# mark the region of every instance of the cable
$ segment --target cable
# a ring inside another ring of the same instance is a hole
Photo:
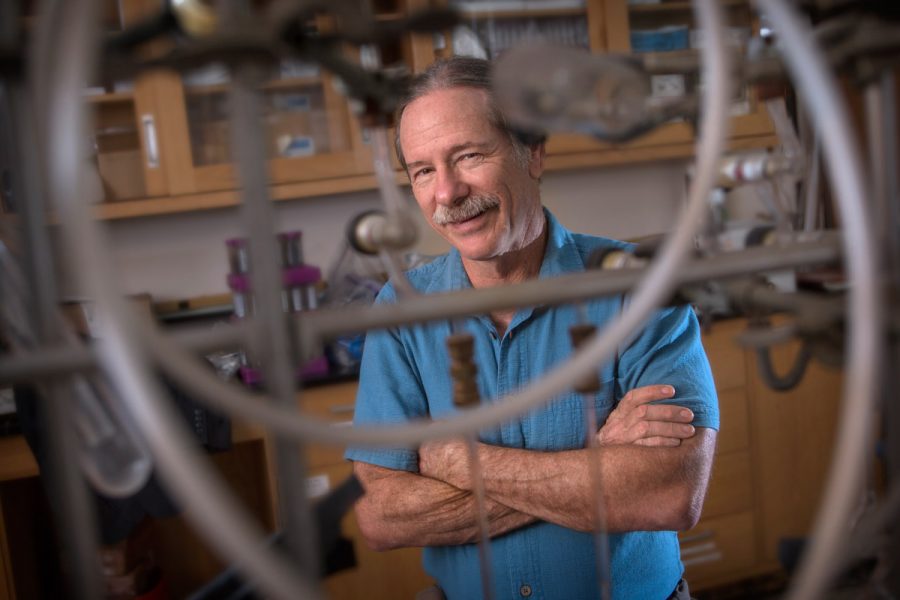
[[[789,371],[784,375],[777,374],[771,360],[770,349],[766,347],[756,349],[758,369],[761,378],[768,387],[777,391],[789,391],[798,385],[802,379],[812,356],[808,343],[804,343],[796,355],[795,360]]]

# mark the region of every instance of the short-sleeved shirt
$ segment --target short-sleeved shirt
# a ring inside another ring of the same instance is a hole
[[[455,413],[445,340],[451,332],[450,322],[439,322],[371,332],[366,337],[355,416],[355,424],[394,424],[421,417],[446,418]],[[629,389],[652,384],[672,384],[677,392],[671,402],[693,410],[695,426],[719,429],[719,415],[712,375],[700,340],[698,322],[689,306],[659,310],[640,333],[609,362],[598,369],[603,389],[591,398],[600,425]],[[621,295],[583,303],[583,312],[574,306],[542,306],[518,310],[506,331],[499,336],[489,316],[475,316],[453,323],[473,335],[481,402],[495,402],[526,385],[572,355],[569,327],[587,320],[601,329],[623,308]],[[546,522],[538,522],[491,539],[492,574],[496,598],[524,597],[567,600],[598,597],[594,536]],[[676,533],[638,531],[608,536],[613,599],[664,599],[673,591],[683,572]],[[584,398],[572,390],[517,419],[479,432],[479,439],[486,444],[543,451],[561,451],[585,447],[586,434]],[[450,600],[482,598],[478,549],[476,544],[424,548],[424,569],[436,579]],[[539,276],[543,279],[584,270],[590,254],[601,248],[626,248],[623,242],[569,232],[546,209],[548,241]],[[422,293],[435,293],[472,287],[456,250],[408,273],[410,283]],[[345,457],[392,469],[418,472],[417,452],[413,449],[349,448]],[[396,302],[395,289],[388,283],[377,298],[378,303]]]

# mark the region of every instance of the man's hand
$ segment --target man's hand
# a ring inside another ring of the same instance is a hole
[[[419,470],[421,475],[442,481],[461,489],[469,489],[471,480],[469,462],[469,448],[464,440],[455,439],[451,440],[426,441],[419,449]]]
[[[667,399],[673,397],[675,392],[673,387],[668,385],[654,385],[632,389],[625,395],[596,434],[599,445],[614,445],[631,444],[672,447],[680,445],[682,440],[694,435],[694,427],[690,424],[693,419],[693,413],[689,409],[679,406],[662,404],[649,404],[654,401]]]

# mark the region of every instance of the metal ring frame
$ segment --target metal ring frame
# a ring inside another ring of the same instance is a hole
[[[112,281],[103,229],[92,220],[88,197],[80,191],[80,160],[86,119],[80,96],[96,52],[89,0],[67,3],[64,30],[56,47],[67,67],[46,84],[45,131],[55,132],[52,145],[45,137],[53,201],[60,211],[66,254],[110,325],[99,351],[101,366],[136,417],[155,456],[162,477],[197,529],[228,559],[267,594],[277,598],[320,597],[318,586],[293,568],[284,558],[263,548],[262,532],[242,513],[196,453],[184,428],[164,401],[162,391],[147,367],[153,360],[165,364],[174,345],[136,323]],[[878,363],[875,348],[882,316],[875,285],[875,254],[870,241],[858,149],[831,76],[796,17],[780,0],[757,0],[757,4],[777,22],[788,52],[787,63],[818,125],[844,224],[844,251],[852,281],[849,310],[852,329],[839,442],[826,500],[816,525],[815,538],[791,597],[817,599],[825,588],[843,530],[859,481],[870,431]],[[639,285],[628,310],[567,362],[522,392],[498,402],[464,413],[454,420],[389,428],[331,430],[315,427],[317,433],[304,439],[338,443],[412,445],[427,439],[466,433],[515,417],[557,395],[613,353],[673,289],[694,235],[703,223],[706,197],[715,177],[715,164],[723,149],[728,119],[729,79],[719,6],[715,0],[696,0],[695,10],[706,35],[704,70],[708,85],[698,153],[698,165],[687,205],[666,245]],[[207,374],[187,366],[178,375],[205,386]],[[247,394],[236,394],[248,407],[260,400]],[[50,56],[47,49],[37,48],[35,56]],[[290,417],[297,425],[305,420],[296,414]],[[34,61],[31,66],[38,68],[47,61]],[[55,11],[47,11],[44,16],[49,22]]]

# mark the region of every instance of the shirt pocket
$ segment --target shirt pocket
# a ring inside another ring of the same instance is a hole
[[[595,416],[598,429],[606,419],[613,406],[613,380],[604,383],[600,392],[586,396],[573,391],[562,394],[549,404],[529,414],[525,423],[526,447],[537,450],[550,451],[557,451],[584,448],[586,443],[588,427],[585,401],[589,402]]]

